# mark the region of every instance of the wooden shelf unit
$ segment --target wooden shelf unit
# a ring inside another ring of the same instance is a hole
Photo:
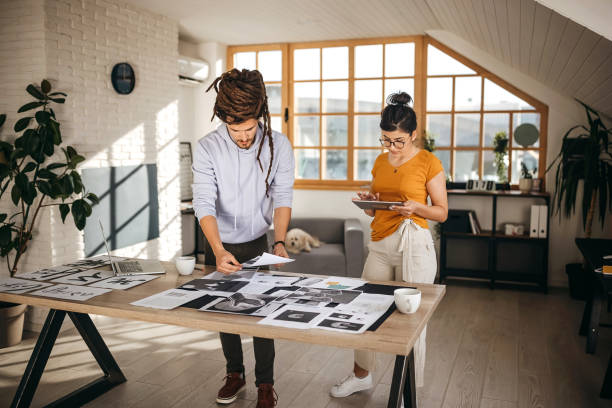
[[[546,238],[532,238],[527,234],[516,236],[506,235],[502,232],[496,230],[497,222],[497,198],[534,198],[542,200],[549,209],[547,216],[547,225],[549,225],[550,201],[550,195],[546,193],[535,192],[525,193],[515,190],[490,192],[480,191],[469,191],[461,189],[449,189],[447,195],[478,197],[490,197],[492,205],[492,230],[484,230],[478,234],[455,232],[445,232],[443,227],[441,231],[440,254],[440,281],[442,282],[448,277],[465,277],[489,280],[491,287],[495,287],[495,281],[507,281],[536,284],[542,291],[547,292],[548,259],[549,241],[548,227]],[[487,240],[487,270],[449,267],[447,255],[448,240]],[[513,242],[532,245],[539,250],[541,261],[540,266],[530,272],[514,272],[499,270],[498,249],[499,244]]]

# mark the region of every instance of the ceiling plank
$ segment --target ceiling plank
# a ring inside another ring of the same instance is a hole
[[[528,69],[528,73],[534,77],[536,77],[543,51],[550,18],[552,14],[551,10],[536,3],[535,10],[534,29],[532,39],[532,45],[531,49]]]
[[[546,39],[542,55],[536,77],[542,80],[547,80],[555,55],[558,53],[561,42],[562,35],[569,20],[557,13],[553,13],[549,22],[549,27],[546,34]]]
[[[570,79],[574,78],[585,62],[590,56],[602,38],[601,36],[588,29],[585,29],[577,45],[569,57],[566,65],[555,82],[555,86],[561,87],[567,89]]]
[[[516,68],[520,66],[520,35],[521,13],[521,1],[507,1],[508,14],[507,12],[508,20],[508,24],[510,47],[510,57],[511,65]]]
[[[548,76],[546,80],[549,84],[554,84],[557,80],[565,67],[569,62],[569,58],[577,46],[583,33],[587,29],[571,20],[568,20],[566,27],[564,31],[560,42],[561,46],[559,47],[554,59]]]
[[[589,78],[593,77],[598,68],[602,67],[607,59],[612,55],[612,42],[602,37],[600,37],[598,42],[592,50],[587,58],[585,58],[575,76],[566,81],[564,85],[567,92],[571,95],[577,95],[584,94],[584,87]]]
[[[535,3],[531,0],[521,0],[521,15],[520,38],[520,54],[519,67],[523,72],[527,72],[529,64],[532,40],[534,20],[535,16]]]
[[[488,26],[486,22],[486,18],[483,6],[481,0],[470,0],[472,4],[473,14],[475,18],[476,23],[483,38],[483,42],[484,46],[480,47],[484,50],[493,55],[494,53],[494,46]]]
[[[485,12],[485,20],[487,24],[489,32],[491,33],[491,38],[494,45],[494,54],[499,60],[503,60],[503,53],[502,49],[500,36],[496,21],[495,8],[493,3],[488,0],[482,1],[483,8]]]
[[[612,53],[606,59],[595,71],[587,80],[583,87],[576,92],[576,97],[580,99],[585,101],[590,98],[597,88],[609,77],[610,73],[610,66],[612,66]]]
[[[506,0],[495,0],[493,3],[493,7],[495,14],[498,32],[499,33],[501,49],[503,57],[503,61],[509,64],[511,63],[511,57],[508,21],[507,4]]]

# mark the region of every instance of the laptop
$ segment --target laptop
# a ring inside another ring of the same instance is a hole
[[[109,248],[101,221],[99,219],[99,224],[101,232],[113,272],[115,276],[145,275],[156,274],[164,274],[165,270],[160,262],[155,260],[136,260],[114,261],[111,256]]]

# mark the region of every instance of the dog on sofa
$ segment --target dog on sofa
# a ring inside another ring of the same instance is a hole
[[[287,232],[286,239],[286,247],[287,251],[294,254],[298,254],[302,251],[309,252],[311,251],[312,247],[318,247],[321,245],[321,241],[317,238],[312,236],[303,230],[298,228],[293,228]]]

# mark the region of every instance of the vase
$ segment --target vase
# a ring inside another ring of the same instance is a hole
[[[0,302],[0,348],[9,347],[20,343],[22,339],[24,320],[24,315],[27,305],[15,304],[12,303]]]
[[[533,183],[533,179],[531,178],[522,178],[520,179],[519,180],[519,190],[523,193],[528,193],[531,191]]]

